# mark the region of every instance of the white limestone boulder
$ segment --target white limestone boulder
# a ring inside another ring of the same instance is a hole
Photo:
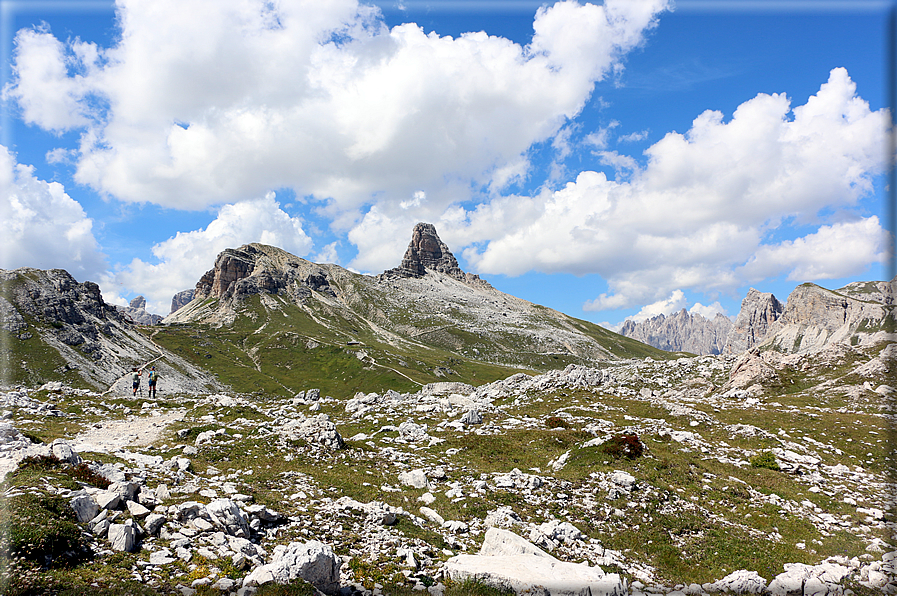
[[[243,586],[250,587],[272,582],[283,584],[298,578],[306,581],[325,594],[335,594],[339,588],[341,559],[335,555],[330,547],[318,541],[313,540],[306,543],[291,543],[285,546],[281,544],[275,548],[270,563],[257,567],[244,579]]]
[[[766,580],[755,571],[742,570],[738,570],[713,583],[709,591],[716,592],[729,592],[737,594],[762,594],[767,590]]]
[[[321,414],[305,419],[291,420],[282,427],[281,434],[288,437],[302,439],[310,443],[320,445],[330,449],[343,449],[345,445],[344,440],[327,414]]]
[[[81,494],[74,497],[70,502],[72,508],[78,521],[82,523],[88,522],[95,518],[101,509],[89,495]]]
[[[398,479],[401,484],[418,489],[429,489],[431,486],[428,480],[425,472],[421,468],[400,473]]]
[[[239,508],[235,502],[230,499],[223,498],[214,500],[204,508],[214,524],[222,528],[228,534],[241,537],[249,537],[251,532],[248,523],[242,515]]]
[[[458,555],[445,562],[444,573],[454,581],[475,580],[501,590],[513,590],[518,593],[542,594],[552,596],[621,596],[626,593],[625,585],[618,574],[607,574],[600,568],[560,561],[514,533],[494,527],[487,531],[483,547],[478,555]]]
[[[136,532],[133,526],[122,524],[111,524],[108,529],[107,536],[111,546],[112,550],[116,551],[131,552],[136,544]]]
[[[50,445],[51,454],[61,461],[73,465],[77,465],[82,463],[82,459],[68,443],[61,439],[55,439]]]

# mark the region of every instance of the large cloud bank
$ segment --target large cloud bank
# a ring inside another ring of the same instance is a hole
[[[421,189],[442,209],[472,187],[499,187],[525,172],[526,152],[533,143],[549,138],[581,110],[595,83],[617,66],[622,55],[639,44],[667,0],[609,0],[602,6],[562,2],[536,13],[532,42],[525,47],[481,32],[443,38],[409,23],[386,30],[376,9],[352,1],[255,0],[118,0],[116,4],[122,30],[117,46],[105,49],[76,39],[64,44],[47,30],[19,30],[16,39],[14,83],[6,93],[17,101],[25,121],[53,131],[82,130],[83,134],[76,158],[78,181],[124,201],[149,202],[180,208],[197,208],[264,195],[269,189],[287,187],[330,203],[334,218],[374,201],[396,206]]]

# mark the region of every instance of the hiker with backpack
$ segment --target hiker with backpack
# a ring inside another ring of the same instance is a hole
[[[131,373],[132,381],[133,394],[135,397],[140,385],[140,380],[141,372],[137,368],[133,368]]]
[[[156,389],[158,377],[155,366],[152,366],[148,374],[148,389],[149,397],[154,398],[156,397]]]

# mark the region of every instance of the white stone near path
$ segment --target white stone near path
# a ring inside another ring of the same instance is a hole
[[[341,559],[335,555],[330,547],[318,541],[313,540],[306,543],[293,543],[277,546],[274,550],[271,562],[256,568],[244,579],[243,586],[250,587],[273,582],[284,584],[294,579],[301,578],[326,594],[335,594],[339,587]]]
[[[600,568],[560,561],[514,533],[494,527],[487,531],[483,546],[478,555],[458,555],[446,561],[444,568],[446,575],[454,581],[476,580],[499,589],[509,589],[519,593],[528,593],[555,596],[621,596],[626,593],[625,585],[618,574],[607,574]]]

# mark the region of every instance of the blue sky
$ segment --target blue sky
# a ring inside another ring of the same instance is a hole
[[[415,221],[431,221],[463,265],[504,291],[608,326],[678,309],[735,315],[749,286],[783,298],[804,280],[834,289],[855,280],[886,279],[890,274],[886,162],[889,125],[887,25],[893,1],[618,0],[599,5],[520,0],[399,2],[223,0],[0,1],[3,93],[0,138],[0,207],[9,232],[0,239],[0,267],[67,268],[77,279],[100,282],[106,300],[119,303],[143,293],[151,311],[166,314],[174,292],[193,286],[221,249],[255,241],[278,245],[305,258],[375,274],[399,264]]]

